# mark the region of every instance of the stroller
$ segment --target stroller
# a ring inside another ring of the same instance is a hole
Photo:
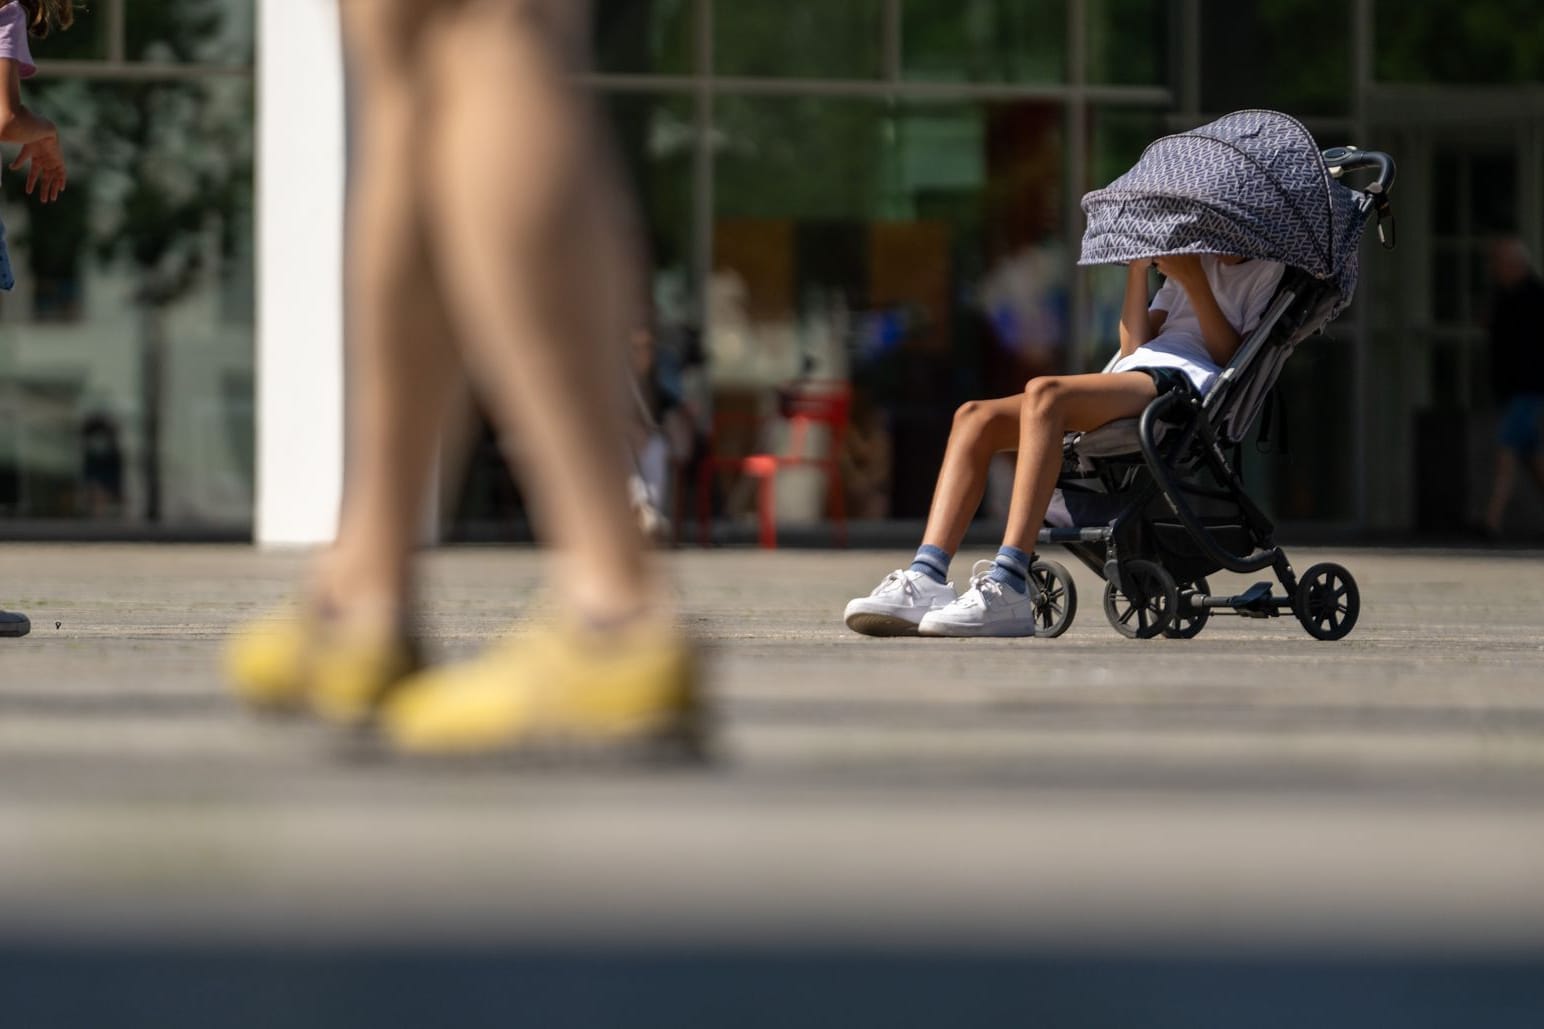
[[[1360,236],[1374,212],[1384,247],[1395,245],[1389,196],[1395,165],[1386,154],[1343,147],[1322,152],[1301,123],[1275,111],[1242,111],[1190,132],[1157,140],[1130,172],[1082,201],[1089,218],[1080,264],[1121,263],[1175,253],[1232,254],[1283,262],[1288,268],[1260,323],[1204,396],[1182,387],[1159,394],[1140,416],[1065,437],[1063,472],[1038,542],[1061,544],[1105,580],[1104,611],[1111,625],[1127,638],[1194,638],[1215,612],[1270,619],[1290,612],[1314,639],[1339,640],[1352,631],[1359,614],[1359,591],[1351,572],[1336,564],[1317,564],[1298,577],[1273,537],[1274,525],[1246,493],[1241,475],[1242,444],[1267,403],[1285,363],[1303,340],[1320,331],[1349,304],[1356,288]],[[1077,609],[1076,587],[1064,566],[1041,559],[1032,568],[1031,585],[1038,635],[1054,637],[1070,628]],[[1220,569],[1247,574],[1270,567],[1284,592],[1263,580],[1236,596],[1213,596],[1205,576]],[[1358,189],[1341,183],[1342,177],[1368,171],[1374,178]]]

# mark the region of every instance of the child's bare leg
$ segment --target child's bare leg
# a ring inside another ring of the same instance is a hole
[[[350,190],[346,282],[347,354],[347,470],[338,539],[323,561],[317,589],[345,617],[394,622],[402,616],[410,586],[410,559],[421,534],[435,453],[459,369],[451,333],[428,256],[423,205],[416,200],[420,147],[416,138],[424,122],[427,93],[414,43],[422,18],[402,13],[396,4],[374,0],[354,0],[343,5],[343,26],[357,108]]]
[[[484,385],[504,431],[523,440],[522,476],[542,529],[570,564],[560,579],[573,605],[594,619],[627,618],[654,603],[638,529],[626,495],[624,342],[640,287],[634,278],[633,234],[586,100],[571,85],[585,4],[565,0],[439,0],[424,32],[430,52],[435,113],[416,173],[432,216],[434,252],[470,368]]]
[[[1088,431],[1115,420],[1139,415],[1157,395],[1153,379],[1143,372],[1043,377],[1030,381],[1020,401],[1022,409],[1014,490],[1003,544],[1032,554],[1061,469],[1063,437],[1067,431]]]
[[[923,543],[938,547],[952,556],[957,552],[966,531],[984,496],[991,459],[995,454],[1015,449],[1019,444],[1022,397],[1012,396],[999,399],[967,402],[957,410],[931,505]]]

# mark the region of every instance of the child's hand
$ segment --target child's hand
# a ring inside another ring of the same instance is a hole
[[[25,191],[30,196],[37,190],[41,202],[50,203],[56,200],[67,184],[67,173],[65,163],[56,137],[49,137],[24,145],[17,158],[9,166],[11,170],[20,170],[29,165]]]
[[[1183,285],[1194,282],[1205,276],[1199,255],[1190,254],[1182,255],[1172,255],[1158,258],[1155,263],[1161,273]]]

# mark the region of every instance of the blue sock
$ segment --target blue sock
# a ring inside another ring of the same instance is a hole
[[[988,577],[992,580],[1003,584],[1021,594],[1027,593],[1027,579],[1032,561],[1032,556],[1015,547],[1003,546],[999,550],[994,562],[994,566]]]
[[[918,550],[909,570],[921,573],[939,584],[944,584],[947,580],[951,556],[941,548],[923,543]]]

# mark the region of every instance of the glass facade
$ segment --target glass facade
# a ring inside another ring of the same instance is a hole
[[[74,29],[33,43],[43,73],[23,86],[27,104],[59,122],[70,169],[70,187],[55,205],[41,206],[25,196],[20,175],[5,173],[3,215],[18,286],[0,300],[0,515],[22,521],[67,520],[238,532],[251,526],[253,496],[253,241],[252,237],[253,9],[251,0],[99,0],[81,14]]]
[[[1520,232],[1544,243],[1544,117],[1537,101],[1477,89],[1537,82],[1544,73],[1544,41],[1526,0],[1409,4],[1386,0],[1264,0],[1248,5],[1166,0],[606,0],[599,5],[596,88],[613,112],[652,233],[658,336],[677,368],[700,361],[700,448],[714,448],[712,411],[766,413],[778,390],[801,378],[843,379],[888,455],[885,473],[861,477],[884,496],[849,495],[850,508],[895,518],[923,516],[953,410],[963,399],[1013,393],[1033,374],[1100,369],[1114,349],[1125,274],[1119,269],[1077,269],[1080,195],[1119,176],[1154,138],[1243,107],[1268,106],[1301,116],[1323,143],[1380,146],[1398,157],[1404,246],[1391,256],[1368,244],[1362,295],[1325,339],[1305,348],[1283,375],[1287,454],[1247,461],[1257,495],[1286,522],[1405,531],[1423,527],[1421,426],[1461,410],[1481,437],[1488,404],[1481,322],[1488,299],[1483,256],[1495,232]],[[716,512],[740,515],[730,495],[714,495]],[[498,517],[486,506],[464,518]],[[690,461],[679,470],[691,492]]]
[[[1400,160],[1401,249],[1389,256],[1368,245],[1362,295],[1326,341],[1306,348],[1285,375],[1291,457],[1252,463],[1261,498],[1286,520],[1403,531],[1424,526],[1422,470],[1442,463],[1425,427],[1461,411],[1470,438],[1487,439],[1486,248],[1498,232],[1544,247],[1544,39],[1531,0],[1407,3],[1390,0],[1264,0],[1248,5],[1182,0],[596,0],[595,63],[586,80],[608,114],[647,226],[660,374],[697,418],[698,451],[713,445],[714,412],[766,413],[791,381],[839,378],[854,389],[854,431],[891,456],[851,507],[878,518],[922,515],[953,410],[963,399],[1014,392],[1033,374],[1099,369],[1113,350],[1124,274],[1075,266],[1083,193],[1118,176],[1153,138],[1246,106],[1270,106],[1301,116],[1325,145],[1350,142],[1386,149]],[[0,300],[0,519],[243,531],[251,522],[253,480],[253,0],[96,0],[71,31],[37,44],[44,74],[26,86],[28,101],[64,125],[73,183],[63,203],[46,209],[26,201],[8,172],[3,212],[20,285]],[[451,531],[498,525],[519,507],[486,439]],[[733,497],[715,494],[716,509],[733,513]],[[678,469],[691,493],[691,454]]]

